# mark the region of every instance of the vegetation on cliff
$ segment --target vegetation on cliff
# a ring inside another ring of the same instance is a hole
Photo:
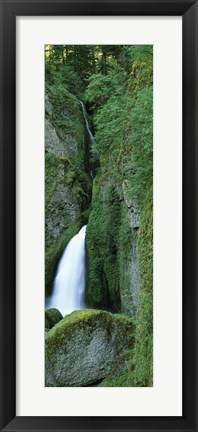
[[[134,46],[112,45],[97,46],[47,45],[46,50],[46,90],[49,101],[45,119],[50,122],[49,132],[50,140],[46,155],[46,288],[50,292],[57,262],[63,249],[71,238],[83,224],[88,222],[86,240],[87,272],[86,301],[88,307],[106,310],[131,317],[136,321],[135,341],[132,347],[124,352],[118,363],[99,385],[104,386],[152,386],[152,362],[153,308],[152,304],[153,286],[152,268],[153,232],[152,210],[153,158],[153,86],[153,46]],[[89,141],[81,108],[80,100],[85,103],[95,140]]]
[[[80,311],[76,311],[68,315],[46,333],[45,356],[45,364],[46,386],[85,386],[102,380],[111,370],[114,365],[118,362],[125,351],[132,349],[134,341],[134,332],[135,326],[131,318],[120,316],[115,316],[105,311],[91,310],[84,310]]]

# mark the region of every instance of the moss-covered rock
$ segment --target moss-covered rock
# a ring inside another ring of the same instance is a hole
[[[133,383],[131,379],[131,375],[129,375],[129,369],[131,361],[131,351],[125,351],[119,358],[110,372],[99,385],[99,387],[129,387],[133,386]]]
[[[47,318],[45,318],[45,331],[48,331],[50,328],[50,324]]]
[[[50,329],[51,328],[55,325],[61,320],[63,319],[63,317],[59,310],[55,308],[50,308],[45,311],[45,319],[48,323]]]
[[[126,313],[130,316],[135,317],[137,312],[139,285],[138,266],[138,239],[139,215],[136,204],[127,197],[126,189],[126,185],[117,173],[117,176],[111,176],[111,171],[109,167],[109,170],[102,170],[94,180],[93,189],[92,207],[87,228],[86,242],[87,254],[87,278],[86,297],[88,305],[108,309],[112,311]]]
[[[135,342],[133,359],[131,359],[131,365],[135,364],[133,375],[134,386],[153,386],[153,213],[152,204],[149,200],[144,202],[144,206],[142,208],[138,243],[139,253],[140,290],[139,299],[139,304],[137,318],[136,338]]]
[[[86,386],[100,380],[109,374],[115,363],[126,350],[132,349],[134,341],[134,324],[132,319],[122,316],[115,316],[109,312],[94,310],[85,310],[74,312],[63,319],[50,330],[46,333],[45,350],[45,358],[46,386],[50,386],[54,387],[58,386]]]
[[[87,286],[86,295],[87,301],[90,306],[101,307],[117,312],[121,311],[120,302],[119,279],[117,233],[117,226],[119,226],[120,216],[120,205],[118,191],[116,187],[109,180],[105,180],[99,176],[94,182],[92,206],[92,210],[90,215],[86,233],[87,261]]]

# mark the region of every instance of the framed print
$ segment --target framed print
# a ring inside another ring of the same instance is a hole
[[[125,2],[43,1],[9,2],[1,0],[1,95],[1,274],[1,430],[128,430],[197,431],[196,405],[197,401],[197,342],[196,338],[197,320],[196,272],[197,244],[197,174],[197,1],[131,1]]]

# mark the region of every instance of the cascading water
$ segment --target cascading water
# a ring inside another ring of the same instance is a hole
[[[66,247],[59,263],[56,276],[54,281],[53,294],[47,306],[49,308],[57,308],[64,315],[68,314],[75,310],[80,310],[85,308],[84,298],[85,288],[85,245],[86,225],[81,228],[81,229],[77,235],[72,238]]]
[[[85,122],[87,131],[89,136],[90,144],[90,151],[92,162],[92,167],[90,170],[90,174],[92,178],[94,178],[96,174],[98,168],[100,164],[99,161],[99,153],[97,147],[96,142],[90,128],[88,117],[85,107],[82,101],[80,101]],[[93,161],[94,159],[94,163]]]
[[[90,129],[89,123],[87,117],[87,113],[84,105],[82,101],[80,101],[82,107],[83,115],[85,120],[86,126],[90,139],[92,143],[92,144],[96,144],[95,141],[95,140],[92,133]]]

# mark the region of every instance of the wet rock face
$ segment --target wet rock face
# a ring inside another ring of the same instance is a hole
[[[64,179],[63,182],[56,185],[50,203],[50,210],[46,214],[45,222],[46,226],[46,234],[55,240],[55,239],[59,238],[63,231],[73,224],[75,224],[80,213],[80,206],[78,201],[74,194],[73,195],[71,189],[68,185],[64,185]]]
[[[127,189],[129,182],[126,180],[124,180],[122,184],[122,187],[124,204],[127,210],[129,219],[130,227],[133,229],[138,229],[140,225],[140,217],[139,210],[137,205],[132,198],[128,197],[127,193]]]
[[[53,113],[53,107],[51,102],[50,102],[48,94],[46,92],[45,97],[45,110],[47,115],[51,116]]]
[[[78,156],[79,152],[79,143],[77,139],[73,136],[70,134],[64,134],[64,129],[59,130],[59,137],[57,134],[56,130],[51,121],[47,118],[46,117],[45,124],[45,147],[46,151],[54,153],[57,156],[62,157],[66,156],[69,157],[74,157]]]
[[[122,309],[128,314],[136,318],[139,299],[139,280],[138,257],[138,230],[140,226],[140,213],[137,204],[133,199],[129,197],[127,191],[129,186],[129,182],[125,179],[122,184],[123,202],[123,209],[130,228],[131,233],[129,243],[129,251],[127,257],[125,257],[125,266],[126,271],[121,272],[121,293]]]
[[[115,316],[107,312],[94,310],[83,310],[85,311],[74,312],[65,318],[47,332],[46,337],[45,372],[46,370],[46,386],[50,386],[54,387],[59,386],[87,386],[100,380],[106,377],[125,350],[132,349],[133,343],[134,324],[131,319],[120,316]]]
[[[129,185],[127,180],[121,181],[119,177],[116,178],[110,177],[108,171],[103,172],[98,173],[93,185],[93,204],[88,224],[86,237],[87,241],[87,260],[88,266],[86,295],[87,293],[87,303],[90,307],[103,308],[112,311],[121,312],[135,318],[137,314],[137,310],[139,299],[139,281],[138,258],[138,231],[140,223],[140,219],[139,210],[135,201],[130,198],[128,191]]]
[[[55,100],[52,92],[48,92],[45,97],[45,231],[46,273],[45,282],[47,296],[51,293],[56,268],[60,257],[68,241],[78,230],[82,224],[82,220],[81,214],[88,208],[91,197],[91,183],[90,178],[87,172],[86,163],[85,132],[85,126],[80,103],[76,97],[64,89],[64,101],[61,94],[57,94]]]

